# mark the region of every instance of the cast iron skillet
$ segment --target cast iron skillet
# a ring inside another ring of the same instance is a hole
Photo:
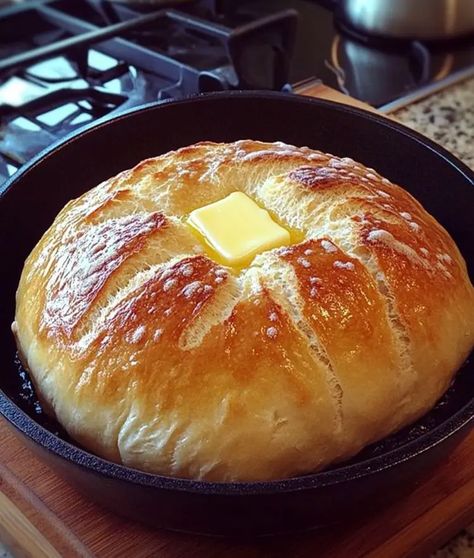
[[[56,424],[49,422],[37,409],[24,374],[19,375],[10,325],[14,314],[14,295],[24,259],[65,203],[105,179],[145,158],[202,140],[227,141],[248,138],[305,145],[342,156],[349,156],[375,169],[393,181],[403,185],[450,231],[469,264],[471,275],[474,269],[474,193],[472,172],[449,153],[416,133],[383,118],[338,104],[276,93],[234,93],[213,94],[181,101],[150,105],[99,123],[83,130],[41,154],[15,175],[0,193],[0,259],[2,263],[0,309],[1,346],[0,411],[28,446],[60,474],[93,499],[116,511],[155,526],[208,534],[265,534],[323,526],[409,489],[417,478],[445,456],[470,428],[474,414],[474,383],[473,364],[468,362],[459,373],[449,392],[437,407],[415,425],[367,449],[349,463],[325,472],[273,482],[241,483],[213,483],[169,478],[140,472],[98,458],[73,444]]]

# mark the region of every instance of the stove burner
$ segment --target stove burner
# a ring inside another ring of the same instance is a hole
[[[360,40],[352,34],[343,33],[334,38],[330,57],[326,62],[327,67],[336,76],[339,88],[347,94],[363,98],[370,104],[376,106],[380,105],[390,92],[396,92],[400,95],[404,95],[407,89],[419,88],[429,83],[431,75],[431,56],[426,46],[418,41],[406,41],[402,43],[384,42],[382,47],[374,48],[371,39]]]

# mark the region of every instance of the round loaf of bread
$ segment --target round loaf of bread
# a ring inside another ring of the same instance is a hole
[[[105,458],[149,472],[179,477],[220,481],[269,480],[313,472],[356,454],[365,446],[405,426],[427,412],[443,394],[474,343],[474,293],[463,258],[447,232],[406,191],[361,164],[303,147],[244,140],[227,144],[204,142],[149,159],[105,182],[66,205],[27,259],[18,289],[14,330],[21,358],[29,370],[43,405],[82,446]],[[239,190],[246,193],[288,227],[302,232],[299,243],[262,252],[244,269],[234,270],[213,261],[185,221],[190,212]]]

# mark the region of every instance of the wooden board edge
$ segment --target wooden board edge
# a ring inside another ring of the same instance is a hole
[[[317,83],[299,87],[294,92],[299,95],[328,100],[355,107],[378,115],[388,119],[395,120],[397,119],[392,115],[380,112],[379,110],[364,102],[349,96],[321,83]]]
[[[393,536],[387,539],[373,551],[368,553],[364,558],[378,558],[382,556],[386,558],[399,558],[403,556],[407,558],[425,558],[456,535],[460,530],[474,520],[474,478],[470,481],[435,504],[432,508],[416,517],[412,522]]]
[[[0,463],[0,537],[11,550],[16,557],[23,558],[57,558],[63,556],[70,558],[91,558],[92,554],[86,547],[56,514],[8,467]]]

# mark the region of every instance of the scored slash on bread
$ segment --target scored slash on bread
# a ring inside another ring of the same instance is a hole
[[[345,458],[421,416],[435,404],[470,351],[474,341],[474,293],[463,259],[450,236],[410,194],[361,164],[306,148],[244,140],[229,144],[200,143],[142,162],[68,203],[27,259],[18,290],[14,330],[20,352],[44,405],[80,444],[102,456],[143,470],[169,475],[222,481],[276,479],[315,471]],[[237,272],[211,261],[184,222],[192,210],[218,200],[235,191],[244,191],[290,228],[303,232],[302,242],[259,254],[249,266]]]

